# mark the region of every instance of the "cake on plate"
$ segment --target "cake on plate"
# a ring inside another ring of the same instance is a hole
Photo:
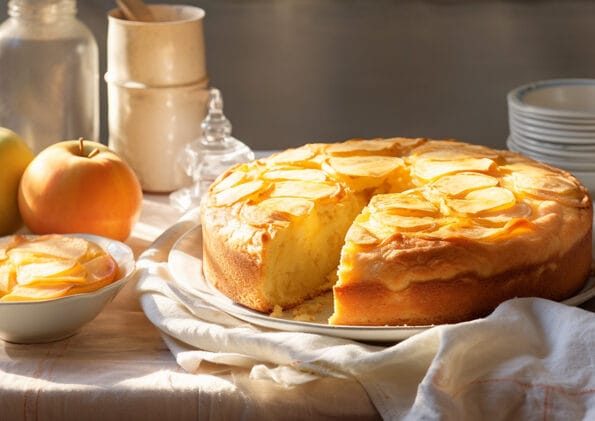
[[[457,322],[489,314],[500,303],[513,297],[536,296],[560,301],[577,293],[588,281],[591,265],[592,206],[588,190],[571,174],[515,153],[451,140],[394,138],[365,140],[356,139],[338,143],[312,143],[229,169],[214,182],[202,202],[203,266],[206,279],[230,299],[259,312],[290,308],[332,289],[334,311],[328,323],[340,325],[422,325]]]

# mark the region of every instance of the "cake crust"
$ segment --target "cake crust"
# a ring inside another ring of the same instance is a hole
[[[264,297],[259,286],[262,269],[257,258],[246,253],[241,252],[233,248],[227,247],[224,239],[204,229],[203,224],[203,273],[212,284],[225,295],[231,297],[236,301],[255,310],[264,312],[269,311],[271,307]]]
[[[591,256],[590,252],[591,234],[587,233],[566,253],[558,259],[544,264],[537,264],[514,267],[486,278],[479,277],[476,273],[462,273],[450,279],[429,279],[424,282],[414,282],[396,294],[382,282],[362,283],[354,283],[334,288],[335,304],[334,313],[331,320],[331,324],[351,325],[430,325],[463,321],[486,316],[501,303],[511,298],[536,296],[557,301],[563,300],[577,293],[583,286],[590,273]],[[357,313],[351,310],[358,307]]]

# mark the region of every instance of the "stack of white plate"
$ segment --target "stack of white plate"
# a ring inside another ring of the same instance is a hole
[[[512,90],[507,97],[508,102],[510,135],[507,141],[508,148],[532,158],[569,171],[582,181],[591,191],[595,193],[595,79],[556,79],[531,83]]]

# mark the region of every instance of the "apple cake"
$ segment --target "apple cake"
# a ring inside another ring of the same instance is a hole
[[[295,306],[326,291],[332,290],[335,309],[328,323],[340,325],[420,325],[457,322],[487,315],[501,302],[514,297],[537,296],[560,301],[578,292],[588,280],[591,266],[592,206],[588,190],[571,174],[515,153],[451,140],[393,138],[365,140],[354,139],[339,143],[314,143],[283,151],[267,158],[234,166],[214,182],[202,202],[203,266],[205,276],[219,291],[242,305],[263,312]]]

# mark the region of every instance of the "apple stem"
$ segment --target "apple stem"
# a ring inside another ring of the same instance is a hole
[[[84,139],[85,138],[81,137],[78,139],[79,143],[79,156],[83,157],[84,156]],[[97,148],[94,148],[87,156],[87,158],[91,158],[98,154],[101,151]]]
[[[84,139],[85,138],[81,137],[78,139],[79,143],[79,155],[82,156],[84,155],[84,145],[83,143]]]

